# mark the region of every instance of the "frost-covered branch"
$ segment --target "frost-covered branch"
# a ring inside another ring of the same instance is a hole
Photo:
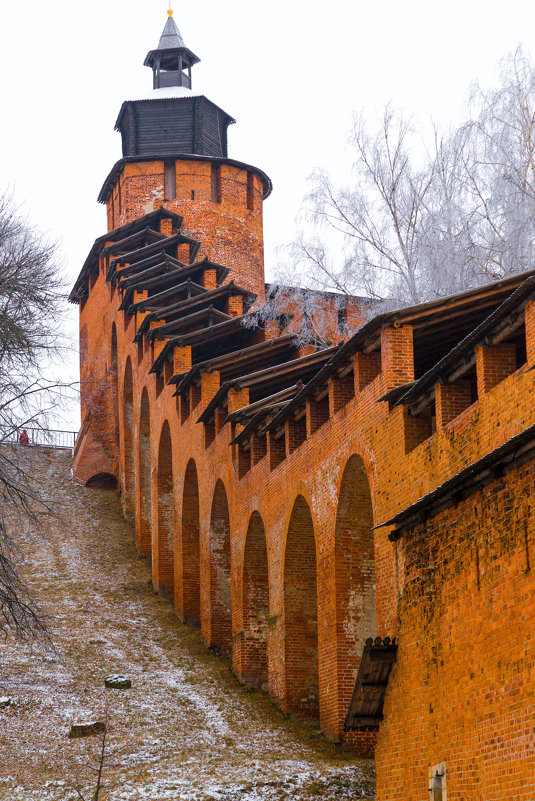
[[[372,303],[379,301],[402,306],[449,295],[532,268],[535,257],[535,69],[521,48],[501,62],[500,85],[492,91],[473,85],[468,120],[453,131],[435,133],[430,150],[416,132],[414,122],[388,105],[377,129],[372,130],[362,114],[356,114],[348,142],[353,164],[350,180],[343,186],[338,185],[321,169],[310,176],[310,188],[300,219],[301,229],[286,250],[285,271],[290,263],[298,272],[303,285],[352,297],[367,296]]]

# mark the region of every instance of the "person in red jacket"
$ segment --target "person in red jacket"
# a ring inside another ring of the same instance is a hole
[[[28,446],[29,444],[29,437],[26,429],[24,429],[20,435],[19,437],[19,441],[21,445]]]

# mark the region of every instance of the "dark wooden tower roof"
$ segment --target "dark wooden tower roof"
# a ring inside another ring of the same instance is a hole
[[[138,100],[126,101],[122,105],[115,127],[122,135],[123,158],[144,157],[168,157],[188,154],[219,158],[228,158],[227,127],[234,122],[233,118],[203,95],[197,95],[192,92],[192,68],[200,59],[185,46],[182,36],[172,16],[171,10],[161,37],[158,48],[149,52],[143,63],[153,70],[153,96]]]

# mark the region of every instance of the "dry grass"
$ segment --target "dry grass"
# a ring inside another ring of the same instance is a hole
[[[134,800],[243,801],[290,799],[373,799],[373,763],[340,755],[313,730],[283,716],[264,694],[241,687],[226,663],[204,648],[198,632],[179,623],[169,602],[151,592],[149,564],[137,557],[130,528],[123,522],[116,494],[77,487],[70,479],[71,458],[51,452],[30,452],[26,455],[58,514],[46,524],[44,538],[28,530],[21,534],[26,576],[44,608],[50,614],[57,653],[8,641],[0,648],[0,694],[13,697],[16,705],[0,710],[0,799],[15,801],[22,799],[75,799],[71,786],[78,776],[85,791],[92,785],[98,740],[68,740],[67,733],[72,720],[102,717],[105,699],[109,699],[111,752],[106,774],[108,786],[100,801]],[[103,690],[104,676],[122,672],[132,679],[131,690]]]

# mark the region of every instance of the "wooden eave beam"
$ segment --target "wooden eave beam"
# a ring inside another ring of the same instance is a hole
[[[179,335],[180,330],[189,326],[204,321],[208,323],[202,330],[212,327],[218,323],[232,319],[230,316],[218,310],[211,305],[206,308],[172,322],[147,331],[146,336],[151,340],[162,339],[166,339],[175,335]],[[215,319],[217,323],[213,323]]]
[[[354,369],[353,361],[351,360],[347,365],[339,368],[336,372],[337,376],[341,379],[344,378],[350,374]]]
[[[120,279],[120,284],[129,286],[131,282],[139,280],[147,276],[148,273],[154,274],[155,271],[163,269],[167,267],[179,270],[187,269],[187,265],[180,261],[163,253],[158,253],[153,257],[135,262],[115,273]],[[169,269],[164,272],[169,272]]]
[[[122,307],[126,308],[125,304],[128,304],[134,290],[140,291],[149,290],[154,288],[158,289],[164,286],[171,288],[184,282],[184,277],[181,272],[172,267],[168,267],[164,270],[161,266],[156,273],[154,270],[147,270],[148,278],[132,279],[126,279],[118,284],[118,288],[122,298]]]
[[[307,371],[318,364],[323,365],[337,348],[330,348],[307,356],[269,368],[244,376],[243,380],[237,379],[236,386],[241,388],[244,386],[253,386],[263,381],[267,378],[276,378],[301,372]]]
[[[198,251],[200,244],[198,241],[179,232],[176,234],[165,238],[142,248],[136,249],[130,252],[123,254],[111,262],[116,265],[120,261],[124,261],[129,263],[130,267],[124,269],[128,270],[136,264],[154,254],[159,253],[162,249],[166,254],[168,248],[176,248],[182,244],[190,245],[191,249]],[[175,257],[170,254],[173,259]]]
[[[168,309],[162,309],[153,313],[153,319],[166,320],[165,324],[146,332],[148,340],[165,338],[180,328],[181,328],[184,320],[188,320],[195,315],[212,314],[219,317],[221,322],[234,318],[217,308],[211,303],[209,303],[209,296],[205,301],[209,304],[199,309],[197,304],[183,308],[184,315],[177,315],[176,312],[169,314]]]
[[[519,329],[524,323],[524,309],[527,299],[521,309],[512,313],[505,318],[495,331],[484,337],[480,343],[476,343],[463,358],[460,364],[458,360],[451,365],[452,371],[446,370],[437,375],[435,384],[441,380],[450,384],[460,379],[470,371],[476,364],[475,348],[482,343],[491,347],[501,343]],[[432,402],[435,394],[434,386],[432,390],[426,390],[420,399],[417,395],[410,404],[416,416]]]
[[[513,443],[509,441],[495,450],[506,448],[511,451],[501,460],[493,464],[484,464],[479,471],[476,463],[466,468],[444,484],[448,485],[443,491],[441,486],[429,493],[429,500],[423,508],[417,501],[412,514],[409,507],[406,514],[402,511],[400,523],[395,524],[395,519],[373,528],[379,528],[393,523],[396,527],[389,533],[389,540],[394,541],[400,539],[403,535],[417,526],[436,516],[447,509],[457,505],[496,479],[506,475],[512,470],[535,457],[535,440],[531,440],[511,450]],[[485,462],[493,456],[492,452],[479,461]],[[512,440],[520,438],[528,432],[524,432]]]
[[[112,253],[118,253],[119,256],[128,251],[122,250],[126,247],[143,239],[152,239],[153,242],[166,239],[166,235],[160,233],[149,227],[145,227],[144,229],[120,240],[116,240],[105,247],[102,251],[102,256],[110,255]]]
[[[329,392],[329,390],[328,385],[324,385],[323,389],[322,389],[312,396],[315,403],[321,402],[324,398],[328,396]]]
[[[195,265],[191,266],[186,265],[174,259],[169,258],[152,268],[129,278],[123,279],[119,286],[137,286],[141,283],[144,288],[149,288],[161,282],[164,284],[176,274],[182,283],[186,279],[203,272],[203,268]],[[230,271],[228,268],[220,280],[223,280]]]
[[[132,312],[137,311],[143,311],[148,309],[152,311],[163,311],[167,306],[159,304],[165,303],[166,299],[175,295],[183,293],[189,297],[193,294],[196,296],[209,292],[204,287],[195,283],[188,278],[186,281],[135,303],[131,305]]]
[[[377,337],[372,339],[368,342],[363,345],[360,349],[363,354],[368,355],[381,349],[381,337],[380,335]]]
[[[415,327],[421,324],[433,316],[444,320],[444,314],[452,309],[460,309],[462,314],[467,308],[473,311],[477,308],[493,305],[497,306],[526,280],[529,274],[523,274],[483,287],[455,296],[429,304],[422,305],[422,308],[417,307],[414,312],[405,313],[401,310],[397,319],[400,325],[411,325]]]
[[[243,407],[237,411],[229,415],[229,421],[233,421],[238,420],[238,418],[251,416],[255,414],[264,407],[270,407],[271,408],[277,405],[277,401],[284,400],[291,397],[303,387],[302,383],[298,382],[298,383],[286,389],[267,397],[261,399],[245,407]]]
[[[210,303],[215,309],[214,301],[221,300],[225,301],[230,297],[242,294],[252,295],[246,290],[237,286],[231,281],[230,283],[218,288],[214,290],[206,291],[200,296],[178,302],[160,310],[161,316],[166,318],[170,316],[182,314],[185,311],[189,311],[206,303]]]
[[[192,369],[183,376],[193,375],[196,373],[204,371],[211,371],[217,369],[221,371],[223,380],[229,380],[232,376],[224,374],[225,367],[231,367],[235,370],[242,370],[244,365],[251,361],[256,364],[259,358],[263,356],[267,357],[275,353],[280,350],[284,350],[296,342],[294,335],[286,335],[286,336],[271,340],[267,340],[248,347],[228,352],[221,356],[215,357],[193,365]],[[189,386],[190,382],[185,380],[184,382]],[[182,385],[179,390],[182,392]],[[173,381],[173,383],[178,383],[178,381]]]
[[[241,317],[236,318],[232,318],[214,326],[197,332],[194,332],[190,335],[184,335],[178,338],[177,344],[182,345],[194,345],[200,342],[204,344],[222,337],[227,336],[235,331],[240,331],[243,327],[241,324]]]

